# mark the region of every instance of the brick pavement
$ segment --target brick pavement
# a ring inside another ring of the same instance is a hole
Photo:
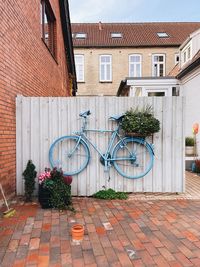
[[[43,210],[35,203],[26,205],[20,202],[14,206],[17,212],[14,217],[7,219],[0,218],[0,267],[21,267],[25,266],[38,267],[59,267],[57,266],[75,267],[84,266],[89,267],[96,266],[100,267],[113,266],[113,267],[146,266],[151,267],[156,266],[163,267],[167,266],[171,267],[186,266],[200,266],[200,199],[172,199],[160,200],[156,199],[144,200],[129,199],[125,201],[119,200],[114,201],[100,200],[89,198],[73,198],[73,203],[76,213],[69,211],[60,212],[53,210]],[[84,224],[85,228],[84,240],[79,244],[74,244],[71,240],[70,228],[76,222]]]

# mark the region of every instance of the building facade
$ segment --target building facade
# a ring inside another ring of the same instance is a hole
[[[78,86],[78,95],[116,95],[120,84],[120,81],[126,77],[165,77],[179,60],[178,49],[181,44],[189,34],[200,27],[200,23],[110,23],[80,23],[76,24],[72,24],[72,32],[74,48]]]
[[[7,0],[0,2],[0,12],[1,16],[0,25],[0,170],[0,180],[5,190],[7,195],[15,193],[16,173],[16,130],[15,107],[15,101],[16,95],[31,96],[70,96],[76,92],[76,83],[73,79],[75,76],[75,69],[73,59],[73,51],[70,24],[68,5],[68,1],[50,0],[33,1]]]

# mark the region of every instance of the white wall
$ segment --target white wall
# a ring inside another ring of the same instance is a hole
[[[199,69],[188,75],[182,79],[181,80],[181,96],[185,96],[186,100],[185,119],[185,132],[186,136],[191,136],[193,135],[192,131],[192,127],[194,123],[199,123],[200,126],[200,67]],[[200,155],[200,132],[197,136],[198,155]]]

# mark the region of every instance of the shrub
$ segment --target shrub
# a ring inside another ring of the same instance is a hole
[[[110,188],[111,189],[105,190],[101,190],[97,192],[94,194],[93,195],[94,198],[103,199],[127,199],[128,197],[127,193],[123,192],[117,192],[114,190]]]
[[[35,166],[30,159],[27,164],[26,168],[23,173],[24,178],[25,182],[25,201],[27,202],[32,201],[32,195],[34,191],[35,187],[35,180],[37,173],[35,170],[36,167]]]
[[[194,146],[195,142],[194,138],[192,137],[186,137],[185,140],[185,146]]]
[[[149,105],[142,110],[137,109],[139,108],[133,109],[131,108],[130,110],[126,112],[124,117],[122,121],[122,129],[127,133],[136,133],[140,135],[147,136],[159,131],[160,129],[160,122],[153,116],[152,109]]]
[[[57,209],[62,210],[69,208],[71,204],[71,186],[65,181],[62,169],[53,168],[53,170],[46,168],[44,173],[41,173],[39,177],[38,178],[40,186],[42,186],[48,190],[50,194],[49,201],[50,206]]]

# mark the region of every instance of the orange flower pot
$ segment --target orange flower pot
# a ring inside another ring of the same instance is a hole
[[[83,239],[84,233],[84,226],[80,224],[78,224],[74,225],[71,229],[72,235],[72,240],[77,241],[81,241]]]

